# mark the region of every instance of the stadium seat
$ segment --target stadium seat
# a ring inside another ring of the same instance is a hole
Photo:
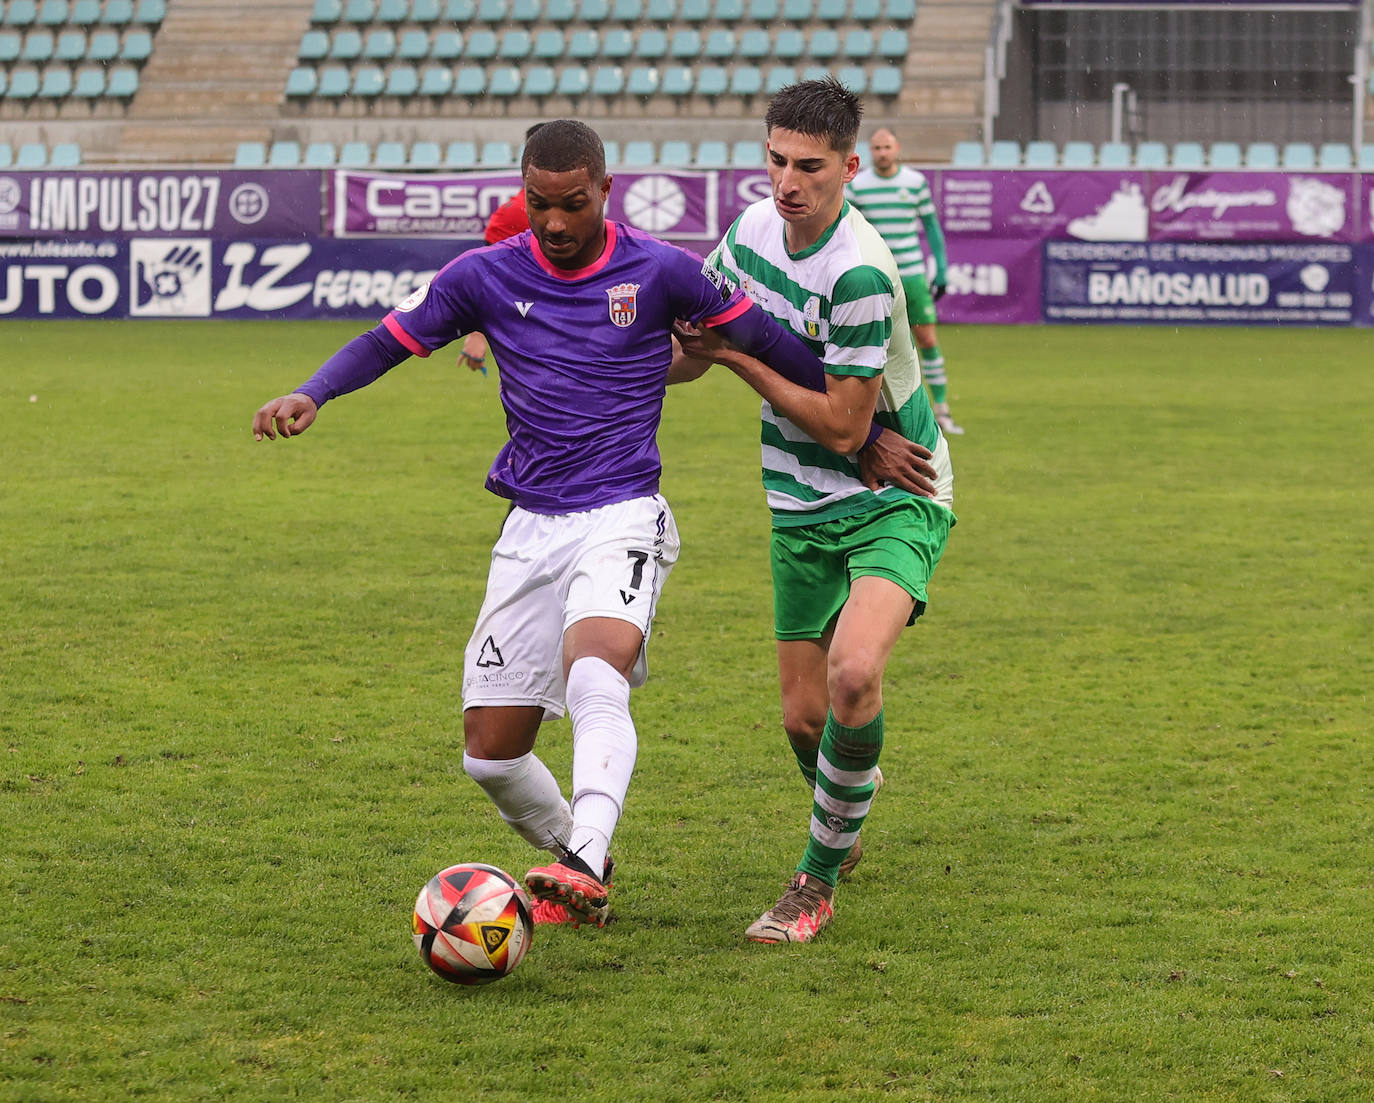
[[[888,21],[895,23],[911,23],[916,17],[916,0],[886,0],[885,7],[885,16]]]
[[[53,34],[46,30],[30,30],[25,37],[20,60],[35,63],[42,63],[52,59],[55,47],[55,40]]]
[[[709,98],[715,98],[725,94],[728,90],[729,80],[729,73],[724,67],[716,65],[709,65],[698,68],[694,88],[695,94]]]
[[[522,76],[518,67],[510,65],[500,65],[489,69],[488,76],[487,95],[508,99],[519,94],[522,84]]]
[[[1092,142],[1081,140],[1071,140],[1064,143],[1060,158],[1061,165],[1066,168],[1086,168],[1091,167],[1095,164],[1097,156],[1097,150]]]
[[[560,58],[564,53],[565,40],[563,32],[553,28],[542,28],[535,34],[531,47],[531,57],[538,60],[545,61]]]
[[[317,29],[311,29],[303,33],[298,47],[297,58],[304,61],[320,61],[328,56],[330,48],[330,37],[327,32]]]
[[[1243,161],[1243,153],[1239,143],[1231,141],[1217,141],[1210,144],[1207,158],[1209,167],[1223,170],[1241,168]]]
[[[0,168],[4,168],[11,167],[13,163],[13,151],[8,141],[0,141]]]
[[[676,97],[684,97],[691,93],[694,83],[693,73],[689,67],[679,65],[666,67],[662,72],[660,83],[660,92],[665,95]]]
[[[1206,167],[1206,158],[1204,149],[1200,142],[1192,141],[1181,141],[1174,144],[1170,159],[1171,167],[1182,169],[1200,169]]]
[[[380,0],[376,14],[376,21],[386,25],[392,26],[406,22],[410,16],[410,7],[406,0]]]
[[[554,24],[565,24],[573,21],[577,15],[577,8],[575,0],[547,0],[544,11],[544,22]]]
[[[625,80],[623,67],[618,66],[602,65],[595,68],[592,73],[590,91],[595,95],[611,97],[620,95],[625,90]]]
[[[585,67],[577,65],[563,67],[558,74],[557,95],[576,99],[586,94],[590,88],[590,74]]]
[[[430,48],[430,40],[428,32],[417,28],[412,28],[403,32],[398,41],[396,57],[402,60],[411,61],[423,60],[429,56]]]
[[[39,99],[58,100],[64,99],[71,94],[73,87],[73,80],[70,68],[64,65],[48,67],[43,71],[38,95]]]
[[[454,74],[452,90],[455,95],[471,99],[481,96],[484,92],[486,87],[486,72],[479,66],[469,66],[465,65],[458,69]]]
[[[808,40],[807,53],[810,58],[819,61],[826,61],[832,59],[839,53],[840,43],[838,34],[833,28],[820,28],[812,31]]]
[[[633,140],[625,143],[620,164],[637,168],[655,165],[654,147],[652,141],[642,140]]]
[[[267,150],[264,143],[255,141],[244,141],[237,144],[234,160],[234,166],[244,168],[261,167],[266,165]]]
[[[667,32],[660,28],[649,28],[641,32],[635,44],[634,57],[644,60],[658,60],[667,56],[668,46]]]
[[[355,70],[352,76],[351,87],[351,94],[362,98],[371,99],[381,95],[386,88],[386,75],[380,67],[373,65],[365,65]]]
[[[1361,144],[1357,160],[1358,167],[1362,170],[1367,171],[1374,171],[1374,144]]]
[[[341,61],[350,61],[358,59],[362,52],[363,41],[361,33],[353,28],[341,28],[332,34],[328,55],[330,59]]]
[[[628,71],[626,79],[626,90],[628,94],[644,99],[648,99],[657,93],[659,85],[659,73],[657,68],[652,66],[634,66]]]
[[[516,62],[524,60],[530,56],[532,49],[532,37],[529,31],[522,28],[504,30],[501,35],[497,56],[503,60]]]
[[[146,62],[152,54],[153,42],[151,34],[145,30],[132,30],[126,32],[120,52],[120,59],[124,61],[139,64]]]
[[[805,36],[801,30],[793,28],[786,28],[779,31],[774,39],[773,50],[773,57],[780,61],[794,61],[804,56],[806,48]]]
[[[427,25],[437,22],[441,16],[441,5],[440,0],[412,0],[410,11],[410,21],[416,24]]]
[[[901,92],[903,81],[903,73],[901,68],[895,65],[881,65],[873,69],[870,77],[868,91],[872,95],[886,98],[896,96]]]
[[[716,22],[729,25],[735,24],[743,20],[745,16],[745,9],[744,0],[714,0],[712,7],[713,18]]]
[[[759,28],[747,28],[740,33],[738,41],[738,57],[756,63],[771,56],[772,46],[768,32]]]
[[[118,33],[110,30],[97,30],[91,34],[87,44],[86,57],[89,62],[109,62],[114,60],[118,55],[120,44]]]
[[[771,96],[783,87],[797,82],[798,76],[796,68],[792,66],[771,66],[766,74],[764,84],[764,90]]]
[[[395,32],[388,28],[377,28],[369,31],[364,41],[362,55],[363,59],[378,61],[389,61],[396,55],[397,43]]]
[[[73,63],[83,61],[85,56],[87,37],[84,31],[73,31],[69,30],[61,33],[58,37],[54,53],[54,59],[61,62]]]
[[[33,0],[11,0],[4,11],[4,21],[7,26],[26,27],[33,25],[37,19],[37,3]]]
[[[162,23],[166,16],[167,9],[165,0],[140,0],[133,18],[133,22],[140,25],[156,27]]]
[[[551,66],[541,64],[528,67],[525,72],[522,89],[522,94],[535,99],[543,99],[553,94],[556,88],[557,75]]]
[[[373,156],[373,165],[378,168],[393,169],[404,167],[408,161],[407,149],[403,142],[391,140],[386,140],[378,143],[375,148]]]
[[[38,70],[30,68],[17,68],[11,70],[9,76],[9,87],[6,95],[9,100],[33,100],[37,95],[42,81]]]
[[[477,0],[475,19],[479,22],[495,26],[505,22],[508,12],[508,0]]]
[[[1054,142],[1043,140],[1035,140],[1027,143],[1025,151],[1024,163],[1026,167],[1039,168],[1045,168],[1054,167],[1058,160],[1058,151]]]
[[[478,164],[482,167],[505,167],[515,164],[515,151],[510,142],[497,140],[484,142],[479,157]]]
[[[1163,142],[1155,141],[1143,141],[1137,144],[1135,155],[1135,166],[1141,168],[1166,168],[1168,164],[1168,148]]]
[[[453,91],[454,77],[453,70],[446,66],[432,65],[421,70],[420,75],[419,94],[428,97],[445,97]]]
[[[889,28],[882,31],[877,43],[876,56],[889,61],[904,61],[908,54],[910,48],[909,37],[906,31]]]
[[[485,61],[493,59],[496,55],[498,50],[498,40],[494,31],[487,29],[478,29],[468,34],[464,46],[463,57],[469,61]]]
[[[605,154],[605,161],[608,166],[617,166],[621,164],[620,144],[614,139],[605,139],[603,143]]]
[[[332,65],[321,68],[318,72],[318,82],[316,90],[316,94],[322,98],[331,99],[340,99],[348,94],[351,84],[349,72],[344,66]]]
[[[805,67],[801,73],[801,79],[805,81],[821,80],[829,78],[832,75],[828,66],[824,65],[811,65]]]
[[[293,68],[288,75],[285,87],[285,92],[288,98],[300,99],[312,96],[316,93],[318,82],[317,71],[312,67],[302,66]]]
[[[314,0],[311,18],[312,24],[331,25],[342,20],[343,10],[342,0]]]
[[[633,51],[634,45],[634,37],[629,30],[619,27],[613,27],[603,31],[600,37],[600,56],[605,59],[616,60],[622,60],[629,57]]]
[[[1131,148],[1126,142],[1109,142],[1102,143],[1097,152],[1097,160],[1100,167],[1109,168],[1126,168],[1131,166]]]
[[[1016,167],[1021,163],[1021,148],[1016,140],[996,140],[992,143],[988,156],[987,163],[989,167],[999,168]]]
[[[19,145],[14,161],[14,168],[19,169],[39,169],[48,166],[48,151],[46,145],[41,142],[30,142]]]
[[[781,8],[779,0],[749,0],[746,13],[748,20],[765,25],[771,24],[779,19]]]
[[[346,0],[342,17],[343,21],[354,24],[367,24],[373,21],[376,12],[374,0]]]
[[[613,21],[627,24],[631,26],[638,26],[644,19],[644,9],[643,0],[614,0],[611,9],[610,17]]]
[[[783,22],[799,26],[806,26],[812,21],[814,9],[814,0],[783,0],[782,15]]]
[[[581,29],[573,32],[568,41],[566,56],[571,59],[582,61],[590,60],[598,55],[600,47],[599,36],[595,30]]]
[[[273,141],[268,151],[267,164],[274,167],[294,167],[300,165],[302,156],[299,142],[292,140],[282,139]]]
[[[134,67],[126,65],[112,67],[106,74],[106,97],[126,101],[132,100],[138,91],[140,83],[138,72]]]
[[[423,140],[414,142],[410,150],[409,163],[412,167],[429,169],[440,167],[441,159],[441,150],[439,145],[436,141]]]
[[[18,32],[10,31],[0,32],[0,63],[8,64],[18,60],[22,51],[23,43],[22,37]]]
[[[1285,143],[1282,153],[1282,164],[1284,169],[1291,170],[1309,170],[1316,167],[1316,155],[1315,150],[1311,143],[1300,141]]]
[[[72,25],[84,29],[89,29],[101,21],[101,7],[100,0],[74,0],[68,22]]]
[[[660,144],[658,154],[658,163],[666,167],[688,167],[692,161],[691,142],[683,140],[666,140]]]
[[[729,162],[729,154],[727,142],[717,140],[703,140],[696,144],[693,159],[693,164],[706,167],[726,167]]]
[[[849,65],[840,67],[834,71],[833,76],[842,85],[859,96],[867,93],[867,74],[865,69],[860,66]],[[862,162],[868,151],[867,143],[860,143],[858,150]]]
[[[880,20],[882,16],[882,7],[881,0],[851,0],[849,17],[853,21],[865,25],[871,24]]]
[[[734,32],[728,29],[718,28],[709,32],[706,38],[703,49],[703,56],[713,60],[725,60],[734,57],[737,51],[736,37]]]
[[[538,0],[512,0],[511,6],[508,17],[510,21],[520,24],[532,24],[539,21],[541,14],[541,6]]]
[[[667,24],[673,22],[676,18],[676,0],[647,0],[645,11],[645,17],[646,21],[659,24]]]
[[[845,33],[840,54],[846,59],[862,61],[872,57],[876,51],[876,42],[872,31],[865,29],[850,29]]]
[[[456,60],[462,56],[464,42],[461,34],[454,30],[445,29],[436,33],[430,45],[430,59],[437,61],[451,61]]]
[[[306,147],[303,157],[303,163],[305,167],[320,168],[333,167],[337,162],[337,152],[333,143],[326,141],[313,141]]]
[[[680,0],[677,16],[679,21],[690,23],[702,23],[708,21],[711,17],[711,9],[710,0]]]
[[[759,94],[763,88],[763,73],[756,65],[742,63],[735,65],[730,71],[729,94],[744,97],[751,97]]]
[[[1318,155],[1318,168],[1329,171],[1339,171],[1352,169],[1356,163],[1350,146],[1342,142],[1331,142],[1321,144]]]
[[[476,0],[445,0],[444,9],[441,18],[442,22],[459,26],[465,26],[474,21],[477,13]]]
[[[106,25],[118,27],[125,27],[133,21],[134,13],[134,6],[132,0],[107,0],[101,22]]]
[[[449,168],[469,168],[475,165],[477,157],[476,145],[471,141],[465,140],[452,140],[445,147],[443,165]]]
[[[671,38],[669,49],[669,56],[674,59],[690,60],[699,56],[702,49],[702,41],[700,32],[694,29],[688,28],[674,31]]]
[[[951,155],[951,166],[958,168],[970,168],[983,167],[985,163],[984,149],[980,141],[957,141]]]
[[[387,69],[384,95],[404,99],[416,95],[419,90],[419,76],[415,67],[408,64],[399,64]]]
[[[358,168],[367,167],[371,161],[371,150],[367,142],[359,140],[352,140],[344,143],[339,152],[338,166],[348,168]]]
[[[836,24],[844,21],[848,15],[848,0],[817,0],[815,11],[815,19],[824,22]]]
[[[76,71],[74,77],[73,96],[78,99],[95,101],[104,96],[106,90],[105,71],[100,65],[80,66]]]
[[[742,168],[761,168],[765,166],[766,160],[766,149],[763,142],[748,140],[738,140],[732,144],[730,152],[730,163],[733,167]]]

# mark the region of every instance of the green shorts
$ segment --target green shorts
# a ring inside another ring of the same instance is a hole
[[[908,324],[912,326],[921,325],[934,325],[937,319],[934,301],[930,291],[927,279],[923,273],[911,276],[902,276],[901,281],[906,299]]]
[[[950,511],[924,498],[904,497],[869,512],[807,526],[773,527],[771,549],[776,639],[819,639],[835,620],[849,596],[852,580],[862,576],[884,577],[905,589],[916,602],[909,624],[925,611],[927,584],[942,555],[955,517]]]

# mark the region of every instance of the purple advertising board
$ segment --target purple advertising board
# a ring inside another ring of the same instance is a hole
[[[146,237],[88,242],[42,241],[0,241],[0,318],[181,318],[378,319],[459,253],[482,240],[380,239],[363,242],[328,239],[235,239]]]
[[[1147,240],[1150,218],[1146,202],[1147,174],[1133,170],[1117,172],[946,170],[935,173],[935,193],[941,226],[947,238],[967,239],[977,237],[1043,239],[1065,237],[1087,240]]]
[[[1045,242],[1043,274],[1044,320],[1054,322],[1286,325],[1350,325],[1355,319],[1358,284],[1354,246],[1342,244],[1163,242],[1099,243]]]
[[[1356,238],[1356,178],[1352,173],[1202,172],[1151,173],[1149,180],[1150,240],[1327,241],[1353,242]]]
[[[0,172],[0,238],[108,239],[116,235],[166,236],[206,235],[221,237],[248,235],[272,237],[317,236],[322,230],[320,173],[309,170],[110,171],[73,169],[38,172]]]

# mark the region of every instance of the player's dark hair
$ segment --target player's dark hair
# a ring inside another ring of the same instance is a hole
[[[593,183],[600,183],[606,176],[604,144],[596,132],[584,123],[571,119],[556,119],[544,123],[527,139],[521,161],[522,175],[532,167],[551,172],[569,172],[586,167]]]
[[[863,110],[862,102],[857,95],[834,78],[804,81],[783,87],[773,96],[765,116],[765,125],[769,134],[775,128],[789,130],[826,141],[832,150],[848,155],[856,146]]]

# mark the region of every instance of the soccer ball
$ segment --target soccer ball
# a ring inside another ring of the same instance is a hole
[[[532,907],[523,887],[505,872],[490,865],[471,863],[451,866],[436,874],[419,893],[413,916],[413,940],[422,959],[440,978],[463,985],[481,985],[500,979],[513,971],[527,953],[532,933]]]

